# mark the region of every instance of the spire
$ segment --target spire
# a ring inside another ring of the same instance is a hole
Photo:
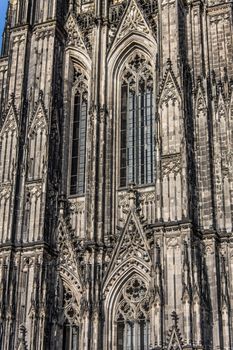
[[[5,26],[4,31],[2,35],[2,46],[1,55],[3,56],[7,55],[9,46],[10,27],[11,19],[11,13],[10,9],[11,7],[10,2],[8,2],[8,6],[5,19]]]

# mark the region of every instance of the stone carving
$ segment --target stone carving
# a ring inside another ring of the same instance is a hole
[[[4,120],[4,122],[0,130],[0,137],[3,137],[3,133],[13,132],[18,130],[18,121],[16,116],[16,112],[15,108],[13,104],[11,104],[10,107],[9,107],[5,117],[3,120]]]
[[[171,173],[177,174],[181,172],[181,158],[180,154],[176,154],[178,155],[175,155],[165,158],[162,159],[162,175],[163,177],[168,175]]]
[[[159,99],[160,105],[165,104],[170,100],[176,101],[179,98],[180,94],[180,88],[175,77],[174,73],[172,69],[172,65],[170,59],[168,59],[167,64],[167,69],[162,82],[160,86],[159,93]]]
[[[73,325],[79,325],[80,321],[80,301],[77,300],[67,285],[64,285],[64,299],[63,297],[64,304],[63,306],[64,310],[64,314],[68,322]]]
[[[79,291],[81,290],[80,273],[80,272],[77,265],[77,260],[74,248],[72,244],[71,239],[67,230],[66,224],[65,223],[61,221],[58,230],[58,245],[59,253],[60,267],[60,271],[62,275],[65,280],[69,280],[74,287]]]
[[[232,184],[233,51],[231,4],[220,0],[195,1],[155,0],[78,0],[36,1],[11,0],[6,20],[0,66],[0,349],[40,349],[119,350],[128,349],[163,350],[211,349],[229,350],[233,347],[232,315],[233,295]],[[72,178],[82,183],[80,192],[71,191]],[[137,183],[126,188],[129,178]]]
[[[68,35],[67,42],[67,44],[72,46],[77,47],[82,50],[87,51],[86,47],[83,40],[82,35],[80,31],[78,26],[77,21],[73,13],[70,13],[66,22],[65,27],[66,30]]]
[[[114,40],[114,43],[116,43],[123,38],[130,34],[130,33],[137,32],[145,34],[150,34],[150,31],[145,19],[135,0],[131,0],[119,27]]]
[[[119,304],[117,313],[116,314],[116,319],[118,320],[121,318],[128,321],[134,321],[141,318],[143,314],[146,320],[149,316],[149,306],[148,289],[144,281],[135,275],[125,286],[123,290],[121,300]]]
[[[31,133],[36,132],[40,129],[43,130],[48,129],[48,120],[47,118],[45,106],[44,107],[43,92],[41,91],[40,90],[38,100],[36,104],[29,123]]]
[[[147,250],[145,242],[145,238],[142,237],[142,233],[138,230],[133,220],[130,220],[124,233],[121,241],[121,245],[119,248],[117,255],[116,265],[117,265],[123,262],[123,261],[133,257],[141,259],[148,263],[150,262],[150,258],[148,253]]]
[[[167,348],[169,350],[182,350],[183,348],[183,343],[180,331],[178,327],[178,317],[174,311],[172,314],[173,323],[174,323],[172,327],[170,329],[168,333]]]

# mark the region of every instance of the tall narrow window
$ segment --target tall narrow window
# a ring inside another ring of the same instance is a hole
[[[78,82],[77,85],[77,89],[76,93],[74,97],[73,120],[73,124],[72,151],[71,171],[70,190],[70,195],[80,195],[84,194],[85,190],[85,164],[86,142],[86,128],[88,108],[87,103],[87,88],[86,81],[81,73],[77,78]]]
[[[153,151],[154,147],[153,128],[153,81],[152,68],[149,62],[141,55],[136,54],[128,63],[124,69],[121,90],[121,127],[120,140],[121,144],[120,185],[122,187],[127,186],[127,184],[133,182],[138,185],[152,184],[154,180],[153,171]]]
[[[80,348],[79,337],[80,339],[80,309],[76,299],[68,286],[64,287],[64,295],[63,302],[64,314],[63,335],[63,341],[62,350],[79,350]]]
[[[79,327],[72,325],[67,322],[68,323],[65,323],[63,330],[63,350],[78,350],[79,348]]]
[[[149,311],[149,302],[147,296],[147,291],[146,287],[144,283],[140,278],[134,278],[129,281],[123,291],[119,306],[117,312],[117,316],[116,320],[117,324],[117,350],[147,350],[149,347],[150,332]]]

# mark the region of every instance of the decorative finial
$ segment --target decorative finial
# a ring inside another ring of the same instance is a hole
[[[167,65],[170,69],[172,65],[171,60],[170,58],[167,58]]]
[[[136,194],[137,192],[135,188],[135,183],[131,182],[133,183],[129,183],[129,187],[128,191],[129,195],[129,205],[131,209],[135,209],[136,207],[136,202],[137,198]]]
[[[174,327],[175,325],[177,328],[179,318],[176,312],[177,311],[173,311],[171,315],[171,317],[174,323]]]
[[[43,91],[41,89],[39,92],[39,100],[42,101],[43,99]]]

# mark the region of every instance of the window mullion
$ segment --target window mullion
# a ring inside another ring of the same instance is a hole
[[[133,182],[138,185],[151,184],[153,181],[153,146],[154,142],[153,137],[153,105],[152,101],[153,97],[153,91],[151,87],[152,79],[151,74],[147,68],[150,64],[136,54],[134,59],[131,60],[128,66],[125,70],[125,74],[124,79],[127,79],[127,107],[125,111],[125,117],[127,120],[125,147],[126,165],[125,173],[123,169],[125,165],[121,162],[121,186],[126,186],[129,182]],[[121,96],[121,103],[126,103],[123,96]],[[121,138],[121,155],[123,151],[123,146]],[[122,104],[121,113],[125,107]],[[133,69],[129,70],[129,65]],[[121,87],[121,92],[123,95],[123,90]],[[120,159],[124,161],[122,155]],[[122,87],[126,86],[123,82]],[[122,178],[124,174],[125,179]]]
[[[127,321],[125,321],[124,332],[124,350],[127,350],[127,346],[128,336],[128,332],[127,334],[128,330],[128,325]]]
[[[134,93],[130,92],[130,86],[129,89],[129,98],[127,99],[128,103],[128,111],[127,116],[128,114],[127,133],[127,153],[128,151],[127,158],[127,182],[131,182],[133,178],[133,115],[134,113],[133,108],[134,110],[133,103],[133,94]]]
[[[138,89],[137,98],[137,147],[136,151],[137,155],[137,183],[140,184],[141,184],[141,110],[142,104],[141,97],[141,93]]]
[[[86,133],[87,111],[87,102],[85,101],[84,94],[86,92],[77,92],[74,98],[73,121],[72,151],[71,162],[71,175],[70,194],[75,195],[80,195],[84,193],[85,187],[85,162],[86,140]]]
[[[76,193],[79,194],[79,190],[80,176],[80,151],[81,133],[81,127],[82,109],[82,95],[80,95],[80,97],[78,109],[78,132],[77,153],[78,157],[77,168],[77,184]]]
[[[150,152],[151,170],[151,182],[155,181],[154,180],[154,166],[153,168],[154,160],[154,146],[153,123],[153,90],[150,90]]]
[[[135,182],[138,184],[140,184],[140,180],[139,176],[140,168],[140,125],[139,121],[140,115],[139,110],[140,106],[138,88],[137,86],[136,101],[136,136],[135,149],[136,167],[135,172],[136,170],[136,175]]]

